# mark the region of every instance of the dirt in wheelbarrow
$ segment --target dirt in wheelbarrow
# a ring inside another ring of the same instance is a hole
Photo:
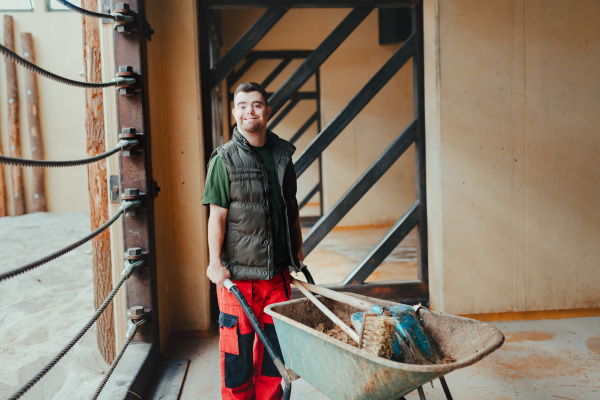
[[[346,333],[329,319],[322,320],[323,315],[318,308],[309,302],[306,302],[303,315],[306,319],[302,322],[316,330],[344,343],[354,347],[358,348],[357,343]],[[349,317],[350,313],[357,311],[345,304],[329,301],[325,298],[324,300],[333,312],[341,318],[344,323],[352,329],[354,328]],[[393,352],[391,341],[390,343],[382,343],[378,344],[390,349],[376,352],[378,355],[389,360],[392,356]],[[435,364],[449,364],[457,361],[453,358],[445,355],[443,359],[438,359]],[[413,362],[420,364],[427,364],[431,363],[421,358],[418,362]]]
[[[357,343],[346,334],[340,327],[336,326],[332,328],[328,328],[327,323],[319,323],[314,329],[331,337],[354,347],[358,347]],[[350,324],[350,320],[346,320],[348,321],[343,321],[345,324],[352,328],[352,325]]]

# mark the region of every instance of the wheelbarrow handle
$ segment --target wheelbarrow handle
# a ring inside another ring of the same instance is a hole
[[[281,358],[277,353],[267,337],[260,323],[253,312],[250,306],[239,289],[236,284],[229,279],[225,279],[224,285],[230,293],[234,295],[240,304],[245,313],[272,360],[278,371],[282,377],[284,385],[283,394],[283,400],[289,400],[291,393],[291,379],[285,366]]]

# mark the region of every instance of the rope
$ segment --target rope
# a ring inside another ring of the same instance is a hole
[[[31,270],[55,259],[71,251],[85,243],[101,233],[111,225],[125,212],[130,208],[139,206],[142,202],[138,200],[132,201],[124,201],[116,214],[100,227],[79,241],[45,257],[39,260],[8,272],[0,274],[0,282]]]
[[[110,19],[117,22],[133,22],[134,18],[133,16],[116,13],[110,14],[100,13],[81,8],[74,5],[67,1],[63,0],[56,0],[62,4],[66,7],[74,11],[79,13],[90,17],[101,18],[105,18]]]
[[[121,348],[119,352],[113,361],[108,371],[102,381],[99,385],[94,395],[90,400],[97,400],[97,399],[113,372],[126,350],[128,346],[135,336],[136,331],[138,326],[143,325],[146,321],[143,319],[136,323],[132,323],[129,329],[133,328],[133,332],[128,331],[126,335],[126,340]]]
[[[67,85],[84,88],[101,88],[121,85],[136,84],[136,79],[134,78],[118,77],[109,82],[97,83],[77,81],[62,77],[46,70],[36,65],[21,57],[3,45],[0,45],[0,53],[11,59],[22,66],[31,70],[47,78]]]
[[[8,157],[0,155],[0,164],[4,164],[28,167],[42,167],[46,168],[55,167],[65,167],[78,166],[88,164],[102,160],[117,153],[122,150],[136,146],[140,142],[137,140],[121,140],[114,149],[99,155],[85,159],[65,161],[57,161],[35,160],[16,158]]]
[[[32,387],[63,358],[90,328],[100,316],[108,306],[122,285],[128,277],[128,274],[123,273],[119,281],[108,296],[89,321],[85,325],[67,345],[45,366],[18,391],[7,400],[14,400],[18,399]],[[144,263],[142,259],[135,264],[140,265]]]

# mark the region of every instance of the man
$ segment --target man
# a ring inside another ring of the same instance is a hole
[[[206,274],[216,286],[220,313],[219,317],[222,384],[222,398],[227,399],[277,399],[282,397],[281,377],[268,354],[264,354],[264,346],[258,338],[236,298],[222,286],[225,279],[230,278],[238,287],[250,305],[275,349],[280,352],[272,318],[264,312],[265,306],[290,299],[290,266],[297,270],[303,257],[298,205],[296,198],[296,177],[291,158],[295,150],[294,146],[267,130],[267,121],[271,113],[265,90],[257,83],[250,82],[239,85],[234,93],[234,106],[232,113],[237,124],[231,140],[214,151],[211,157],[202,204],[211,206],[208,226],[210,259]]]

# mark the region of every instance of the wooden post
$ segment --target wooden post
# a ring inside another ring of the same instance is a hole
[[[94,303],[97,309],[112,290],[112,275],[110,233],[106,230],[92,241],[93,251]],[[108,220],[108,204],[109,200],[106,167],[106,160],[88,165],[88,184],[90,208],[91,225],[92,231]],[[86,117],[85,122],[87,141],[87,152],[89,156],[95,156],[106,151],[105,140],[103,106],[103,94],[101,89],[86,89]],[[86,77],[86,81],[99,83],[102,79],[100,45],[99,19],[83,16],[84,58]],[[97,340],[100,353],[107,362],[111,363],[116,354],[114,326],[114,313],[112,307],[108,307],[97,321]],[[81,6],[87,10],[97,11],[97,0],[83,0]]]
[[[31,153],[31,158],[37,160],[44,160],[43,147],[43,143],[39,115],[39,105],[36,74],[28,68],[25,72],[25,81],[27,112],[28,116]],[[47,211],[44,181],[44,168],[33,168],[32,173],[32,185],[31,189],[32,195],[31,212],[43,212]],[[33,40],[31,33],[21,33],[21,42],[24,58],[35,64],[36,60],[34,51]]]
[[[7,85],[8,97],[8,123],[9,145],[9,153],[10,157],[21,158],[19,130],[19,113],[17,75],[15,62],[6,57],[6,64]],[[20,166],[11,166],[12,190],[13,194],[14,214],[16,216],[25,214],[25,202],[22,171]],[[4,15],[4,34],[5,46],[12,51],[15,51],[13,24],[13,18],[9,15]]]
[[[4,164],[0,164],[0,217],[3,217],[7,215],[6,208],[5,192],[4,171]],[[3,155],[2,137],[1,133],[2,131],[0,128],[0,155]]]

